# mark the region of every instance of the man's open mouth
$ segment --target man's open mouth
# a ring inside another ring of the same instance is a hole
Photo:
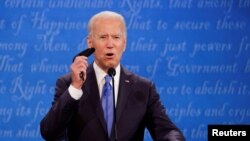
[[[109,56],[113,56],[115,54],[111,53],[108,53],[105,55]]]

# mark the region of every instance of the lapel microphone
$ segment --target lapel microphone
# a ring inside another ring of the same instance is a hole
[[[108,75],[113,78],[115,76],[116,72],[114,68],[109,68],[108,71]]]
[[[76,57],[74,57],[72,62],[74,62],[75,58],[78,56],[84,56],[88,57],[92,54],[94,53],[95,49],[96,48],[91,47],[93,48],[88,48],[84,50],[76,55],[74,56]],[[82,70],[79,75],[79,76],[84,82],[84,73]]]
[[[112,78],[113,92],[112,90],[113,94],[112,92],[113,96],[113,108],[114,114],[113,117],[114,115],[113,121],[114,119],[114,129],[115,137],[115,141],[117,141],[117,126],[116,115],[115,100],[115,88],[114,77],[116,74],[116,70],[113,68],[109,68],[108,71],[108,75]]]

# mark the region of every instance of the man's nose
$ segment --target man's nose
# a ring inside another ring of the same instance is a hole
[[[114,42],[112,37],[110,36],[109,36],[107,41],[107,45],[110,49],[111,48],[114,46]]]

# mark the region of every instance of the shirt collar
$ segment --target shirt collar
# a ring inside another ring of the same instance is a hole
[[[102,84],[101,83],[104,79],[104,77],[108,74],[100,68],[96,63],[95,61],[93,65],[95,72],[96,76],[98,85]],[[116,71],[116,75],[114,76],[115,82],[119,82],[120,75],[120,71],[121,67],[119,63],[118,65],[115,69]]]

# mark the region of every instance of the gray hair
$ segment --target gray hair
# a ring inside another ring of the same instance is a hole
[[[91,18],[88,23],[88,35],[89,35],[93,34],[91,32],[93,24],[98,18],[111,18],[109,17],[117,18],[121,21],[124,27],[124,33],[126,38],[127,33],[126,28],[126,24],[124,18],[121,14],[111,11],[103,11],[101,12],[100,12],[91,17]]]

